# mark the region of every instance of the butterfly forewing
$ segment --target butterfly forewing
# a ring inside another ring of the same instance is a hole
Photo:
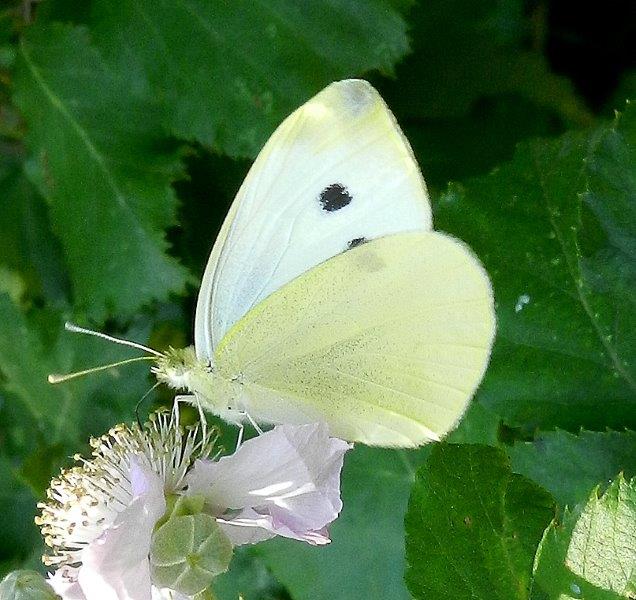
[[[271,137],[257,158],[236,198],[215,245],[206,269],[198,301],[195,328],[195,345],[199,356],[209,358],[229,328],[262,300],[295,278],[329,258],[374,238],[403,231],[431,229],[431,212],[424,182],[407,142],[380,96],[368,83],[358,80],[348,80],[332,84],[287,118]],[[305,315],[295,314],[294,320],[303,320]]]

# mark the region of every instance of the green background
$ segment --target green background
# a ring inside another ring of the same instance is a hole
[[[134,355],[130,350],[63,332],[65,319],[160,348],[190,344],[198,283],[218,228],[254,156],[275,127],[291,111],[333,80],[363,76],[377,86],[410,140],[432,194],[435,227],[465,240],[481,258],[493,279],[499,330],[490,368],[470,410],[447,445],[415,451],[392,451],[358,447],[347,457],[342,480],[344,511],[332,528],[332,545],[318,549],[280,538],[240,551],[215,587],[218,598],[370,599],[407,600],[404,517],[415,480],[407,524],[407,584],[417,598],[528,598],[532,593],[532,557],[552,516],[581,509],[594,487],[636,472],[636,310],[636,109],[625,101],[636,95],[635,22],[629,2],[608,2],[596,7],[538,0],[357,0],[306,1],[112,0],[3,2],[0,22],[0,575],[20,567],[38,568],[42,545],[32,518],[50,480],[89,440],[118,422],[133,420],[135,405],[153,383],[146,367],[133,365],[54,387],[45,382],[48,374],[72,371]],[[171,402],[169,390],[159,389],[142,405],[142,413]],[[464,567],[450,577],[445,565],[455,560]],[[439,515],[455,501],[462,514]],[[227,448],[232,448],[234,432],[224,427]]]

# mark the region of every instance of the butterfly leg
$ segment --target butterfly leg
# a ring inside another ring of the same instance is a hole
[[[242,413],[249,421],[251,425],[252,425],[259,435],[260,435],[264,432],[262,430],[252,417],[246,411],[242,411]]]
[[[238,450],[242,443],[244,431],[244,425],[242,424],[238,424],[238,430],[236,446],[235,448],[235,452]]]
[[[244,432],[244,426],[242,422],[237,423],[238,430],[237,441],[235,451],[236,452],[242,443]],[[240,411],[240,414],[246,417],[257,432],[260,436],[263,432],[262,430],[258,425],[246,411]]]
[[[179,424],[179,410],[178,405],[181,403],[185,403],[193,405],[197,408],[201,425],[202,438],[205,439],[207,432],[207,421],[204,414],[200,400],[196,394],[192,395],[188,394],[189,395],[176,395],[174,399],[173,410],[175,418],[175,422]]]
[[[139,428],[142,429],[143,427],[139,413],[141,405],[146,398],[150,395],[152,391],[157,388],[161,384],[158,382],[150,388],[140,399],[137,403],[135,407],[135,415]]]
[[[180,417],[179,404],[182,403],[192,403],[192,395],[176,395],[173,400],[173,405],[172,410],[173,416],[173,420],[176,426],[178,426],[180,421]]]
[[[206,440],[207,430],[207,420],[203,411],[202,405],[199,398],[198,394],[194,394],[196,405],[198,410],[200,421],[202,429],[202,439]]]

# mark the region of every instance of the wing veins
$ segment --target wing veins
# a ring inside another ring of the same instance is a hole
[[[331,350],[335,346],[349,342],[365,333],[385,326],[393,322],[424,314],[428,311],[451,305],[481,301],[482,299],[473,300],[447,304],[442,304],[428,307],[424,310],[419,311],[405,315],[401,315],[367,326],[362,326],[354,332],[346,337],[341,338],[329,346],[324,346],[320,355],[323,355]],[[305,330],[309,330],[318,319],[316,318],[311,321],[303,323],[295,328],[292,332],[279,341],[265,349],[262,354],[243,364],[242,368],[252,367],[259,364],[265,357],[269,357],[272,350],[283,345],[287,341],[296,337]],[[462,324],[484,323],[480,320],[478,321],[463,321]],[[237,334],[237,338],[244,335],[243,330]],[[308,356],[309,354],[301,355],[299,356]],[[333,311],[337,310],[334,307]]]
[[[456,412],[446,406],[440,405],[422,396],[417,396],[396,388],[365,378],[354,375],[336,368],[325,367],[325,370],[333,373],[337,373],[354,380],[368,383],[372,385],[383,389],[392,392],[414,399],[420,402],[424,402],[437,408],[441,408],[448,412]],[[450,385],[440,383],[425,377],[411,376],[414,378],[460,392],[464,395],[468,392]]]
[[[392,354],[375,352],[370,351],[365,353],[365,354],[373,356],[393,358],[399,361],[410,361],[420,363],[426,363],[441,366],[443,366],[468,370],[475,370],[471,367],[468,367],[464,365],[460,365],[452,363],[446,363],[433,360],[416,358],[410,357],[407,358]]]

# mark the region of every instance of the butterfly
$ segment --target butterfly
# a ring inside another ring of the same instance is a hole
[[[207,263],[196,306],[194,347],[157,353],[153,370],[158,380],[176,389],[189,391],[191,402],[231,422],[292,423],[327,422],[332,435],[349,441],[384,447],[414,447],[440,438],[457,425],[486,370],[495,331],[492,287],[483,266],[463,242],[432,229],[431,207],[424,180],[409,144],[378,92],[367,81],[351,79],[332,83],[285,119],[266,143],[253,164],[226,217]]]

